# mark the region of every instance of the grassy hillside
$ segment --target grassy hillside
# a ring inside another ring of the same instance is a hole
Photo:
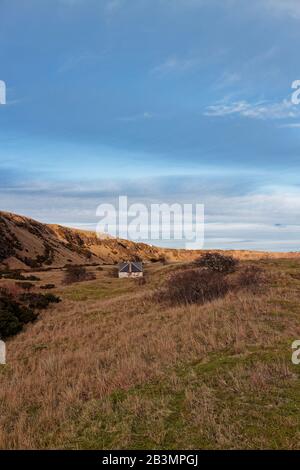
[[[146,270],[146,284],[142,286],[131,280],[113,278],[109,267],[96,272],[97,280],[63,287],[61,271],[39,273],[41,280],[38,285],[52,281],[63,301],[41,314],[37,322],[26,327],[25,331],[8,341],[8,365],[0,367],[0,448],[126,449],[263,448],[298,448],[300,440],[300,367],[291,364],[291,343],[300,337],[300,260],[256,260],[267,271],[267,283],[258,294],[245,290],[229,293],[226,297],[204,305],[168,306],[153,300],[151,293],[162,284],[171,271],[181,269],[181,265],[151,265]]]
[[[0,211],[0,270],[6,268],[28,270],[44,268],[62,267],[68,264],[113,264],[129,259],[134,260],[139,259],[145,262],[152,262],[164,259],[170,262],[189,262],[200,256],[201,251],[190,251],[181,249],[165,249],[141,243],[135,243],[131,241],[111,238],[103,235],[99,239],[95,232],[90,232],[67,228],[62,226],[44,224],[23,216]],[[292,259],[296,257],[300,258],[300,253],[272,253],[245,251],[227,251],[238,259],[270,259],[285,258]]]

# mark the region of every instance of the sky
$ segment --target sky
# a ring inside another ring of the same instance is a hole
[[[292,102],[292,83],[300,78],[299,52],[300,40],[300,0],[143,0],[0,0],[0,79],[6,82],[7,104],[0,106],[0,209],[26,215],[41,221],[94,230],[97,223],[96,208],[101,203],[115,203],[120,195],[127,195],[131,202],[154,203],[205,204],[205,248],[246,249],[278,251],[300,251],[300,218],[300,106]]]

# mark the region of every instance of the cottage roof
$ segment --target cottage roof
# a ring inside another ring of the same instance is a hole
[[[129,273],[132,272],[134,273],[143,272],[143,264],[140,262],[124,262],[119,265],[119,272]]]
[[[132,262],[131,264],[132,272],[142,272],[143,270],[143,266],[141,262]]]

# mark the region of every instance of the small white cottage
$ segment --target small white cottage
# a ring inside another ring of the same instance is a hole
[[[140,262],[131,262],[127,261],[129,262],[124,262],[119,265],[119,278],[134,278],[143,277],[143,264]]]

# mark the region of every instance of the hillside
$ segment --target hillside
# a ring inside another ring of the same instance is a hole
[[[0,211],[0,265],[5,265],[12,269],[33,269],[45,267],[61,267],[68,263],[85,264],[91,264],[95,263],[112,264],[125,259],[140,258],[144,261],[156,261],[166,256],[171,261],[180,261],[191,257],[190,253],[180,250],[166,250],[140,243],[106,237],[98,238],[96,233],[67,228],[59,225],[47,225],[26,217]]]
[[[91,232],[68,228],[58,225],[47,225],[26,217],[6,212],[0,211],[0,266],[6,266],[11,269],[36,269],[50,267],[61,267],[69,263],[80,264],[114,264],[123,260],[140,258],[145,262],[157,261],[163,258],[170,262],[191,261],[199,256],[200,252],[174,249],[165,249],[141,243],[107,237],[98,238],[95,232]],[[240,259],[283,258],[291,258],[300,257],[300,253],[271,253],[244,251],[227,251],[227,254],[231,254]]]
[[[238,449],[299,449],[300,368],[291,362],[292,342],[299,338],[300,264],[299,255],[290,253],[228,252],[241,260],[235,272],[228,275],[205,272],[204,282],[198,282],[198,292],[207,292],[206,302],[186,303],[191,283],[199,270],[186,260],[199,256],[199,252],[167,250],[121,240],[97,238],[95,234],[54,225],[45,225],[30,219],[11,214],[0,213],[0,250],[3,265],[21,267],[37,277],[29,284],[31,302],[42,294],[58,296],[61,301],[39,311],[37,317],[24,325],[21,332],[6,338],[7,364],[0,367],[0,449]],[[172,262],[149,263],[145,267],[144,282],[117,278],[111,265],[94,267],[93,263],[108,264],[132,256],[138,256],[149,261],[167,256]],[[91,264],[86,268],[91,280],[66,284],[66,270],[58,267],[70,262]],[[3,296],[10,292],[14,299],[21,299],[27,282],[4,278],[0,282]],[[172,286],[170,300],[161,294],[166,286]],[[7,321],[7,310],[2,300],[2,321]],[[183,292],[184,297],[176,298],[176,292]],[[59,268],[41,270],[40,266]]]
[[[299,449],[300,368],[291,362],[292,342],[300,336],[299,304],[300,300],[300,264],[298,260],[259,260],[254,264],[267,271],[270,277],[259,292],[243,289],[202,305],[166,305],[149,295],[162,285],[171,271],[183,269],[178,265],[151,264],[146,267],[146,284],[141,286],[132,280],[114,278],[108,265],[99,271],[91,266],[97,277],[94,281],[64,286],[62,269],[38,273],[41,279],[35,289],[39,291],[39,286],[52,281],[62,302],[41,313],[37,321],[27,326],[23,332],[7,341],[7,365],[0,367],[0,449],[7,449],[248,449]]]

